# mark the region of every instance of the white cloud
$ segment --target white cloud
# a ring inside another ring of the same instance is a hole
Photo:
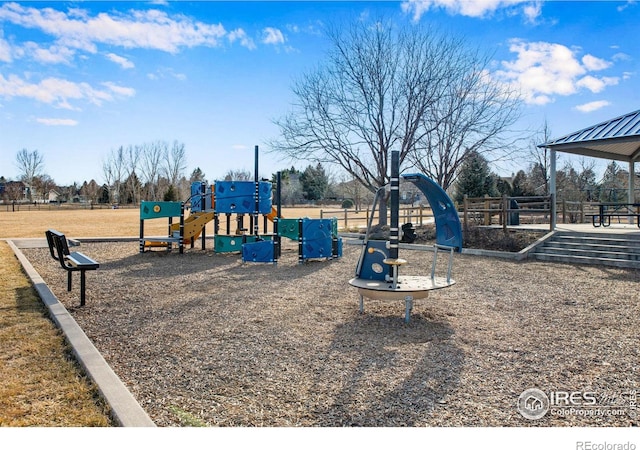
[[[116,83],[110,82],[105,82],[101,84],[106,87],[112,92],[118,95],[125,97],[131,97],[135,95],[135,89],[121,86],[114,84]]]
[[[617,7],[617,11],[621,12],[631,6],[633,6],[638,2],[635,0],[627,0],[627,2],[623,5],[621,5]]]
[[[8,41],[4,40],[2,31],[0,28],[0,61],[3,62],[11,62],[13,58],[12,57],[12,51],[11,46]]]
[[[76,126],[78,123],[78,121],[71,119],[65,119],[45,118],[40,118],[36,119],[37,122],[48,126]]]
[[[589,90],[594,93],[598,93],[604,90],[606,86],[614,85],[618,84],[619,79],[615,77],[606,77],[598,78],[588,75],[575,82],[578,87],[583,87]]]
[[[42,47],[34,42],[26,42],[24,45],[20,53],[23,56],[29,56],[36,61],[45,64],[60,64],[58,63],[70,64],[75,54],[74,50],[65,46],[56,45],[52,45],[47,48]]]
[[[154,73],[148,73],[147,76],[150,80],[158,80],[168,78],[173,78],[178,80],[183,81],[187,79],[186,75],[182,73],[176,72],[171,68],[160,68]]]
[[[278,28],[268,27],[263,30],[263,36],[262,43],[267,44],[275,45],[280,44],[284,44],[285,40],[283,33]]]
[[[404,0],[400,6],[405,13],[412,14],[415,21],[419,21],[422,16],[431,9],[445,9],[449,14],[456,15],[461,15],[480,18],[485,17],[499,9],[512,7],[517,5],[524,4],[525,8],[523,12],[528,21],[534,20],[541,12],[540,2],[528,0]]]
[[[239,41],[241,45],[251,50],[256,48],[255,44],[251,38],[247,36],[246,32],[240,28],[239,29],[233,30],[229,33],[227,37],[230,43],[237,41]]]
[[[37,29],[58,39],[61,44],[68,47],[94,52],[96,44],[106,44],[129,48],[143,48],[160,50],[175,53],[184,47],[207,46],[218,46],[222,44],[221,40],[227,33],[222,24],[208,24],[180,15],[169,16],[166,12],[155,10],[133,11],[127,14],[121,13],[100,13],[95,16],[90,16],[84,11],[77,9],[72,10],[67,13],[50,8],[39,9],[7,2],[0,7],[0,19],[28,28]]]
[[[600,100],[602,101],[595,101],[576,106],[575,109],[581,112],[586,113],[592,112],[602,108],[610,105],[610,102],[605,100]]]
[[[127,59],[127,58],[117,55],[113,53],[108,53],[106,56],[109,60],[119,65],[124,69],[131,69],[135,67],[134,63]]]
[[[619,80],[617,77],[596,77],[588,73],[602,70],[611,66],[609,62],[591,55],[586,55],[579,60],[576,54],[578,50],[572,49],[560,44],[545,42],[525,42],[521,40],[512,40],[510,46],[510,51],[516,54],[516,59],[511,61],[502,61],[502,70],[498,70],[495,75],[502,81],[510,83],[520,89],[527,103],[542,105],[553,101],[555,95],[568,96],[576,93],[581,89],[587,89],[594,93],[601,92],[605,87],[617,84]]]
[[[99,106],[105,101],[115,101],[114,94],[121,96],[130,96],[136,93],[133,89],[121,87],[111,83],[103,83],[107,90],[96,89],[87,83],[78,83],[54,77],[46,78],[38,82],[32,82],[14,75],[10,75],[6,78],[0,73],[0,96],[7,98],[19,97],[32,99],[42,103],[48,104],[57,108],[75,110],[80,109],[71,105],[71,101],[86,102]]]
[[[523,8],[523,13],[527,22],[530,23],[535,24],[537,20],[540,16],[542,12],[542,1],[537,1],[530,4],[525,4]]]
[[[584,65],[587,70],[596,71],[603,70],[611,66],[611,63],[602,59],[592,56],[594,55],[587,54],[581,59]]]
[[[612,56],[612,60],[615,61],[628,61],[632,59],[630,55],[627,54],[622,52],[618,52]]]

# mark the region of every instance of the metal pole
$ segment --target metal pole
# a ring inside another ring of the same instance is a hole
[[[399,151],[392,151],[391,158],[391,168],[390,187],[391,191],[390,196],[391,215],[390,230],[390,259],[398,259],[399,226]]]
[[[281,216],[281,172],[279,171],[277,172],[276,181],[277,181],[276,188],[276,197],[277,213],[277,217],[280,218]]]
[[[556,226],[556,216],[557,212],[556,203],[556,151],[553,147],[550,150],[550,190],[549,194],[551,195],[551,214],[550,229],[551,231],[555,230]]]
[[[253,233],[256,238],[259,236],[259,225],[258,221],[259,209],[259,192],[260,194],[259,185],[259,177],[258,173],[259,167],[259,163],[258,159],[259,153],[259,148],[257,144],[255,147],[255,166],[254,170],[255,192],[255,205],[253,217]]]

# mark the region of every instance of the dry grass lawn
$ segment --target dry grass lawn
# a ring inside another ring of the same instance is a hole
[[[56,229],[69,237],[79,238],[86,237],[135,237],[139,236],[140,217],[138,208],[123,208],[119,209],[102,209],[88,210],[62,209],[22,210],[13,212],[0,209],[0,239],[7,238],[42,238],[46,230],[50,228]],[[164,219],[145,220],[145,236],[159,236],[166,235],[168,221]],[[290,218],[305,217],[320,218],[320,208],[283,208],[283,216]]]
[[[102,401],[98,399],[97,391],[81,373],[71,356],[61,334],[46,317],[45,309],[26,277],[8,245],[0,241],[0,381],[0,426],[20,427],[29,426],[110,426],[110,420]]]

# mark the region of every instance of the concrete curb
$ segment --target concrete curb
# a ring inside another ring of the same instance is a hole
[[[76,358],[87,374],[97,386],[102,396],[110,407],[113,418],[121,427],[156,427],[153,422],[95,347],[77,323],[48,287],[39,274],[12,240],[6,240],[20,262],[46,307],[54,323],[61,329],[72,348]]]

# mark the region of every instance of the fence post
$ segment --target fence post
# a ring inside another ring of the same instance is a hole
[[[344,211],[344,228],[345,230],[348,229],[348,219],[347,208],[345,208]]]
[[[564,198],[562,201],[562,223],[564,224],[568,223],[566,221],[566,201]]]
[[[503,194],[502,201],[502,206],[503,204],[502,211],[502,218],[503,232],[505,233],[507,232],[508,214],[508,199],[506,194]]]
[[[464,231],[467,232],[468,230],[468,208],[469,204],[468,203],[468,195],[464,193],[463,200],[463,219]]]
[[[419,207],[419,220],[420,226],[423,226],[423,208],[424,208],[422,204],[420,204]]]
[[[484,209],[485,209],[484,216],[484,225],[486,226],[491,225],[490,203],[488,199],[488,194],[485,194]]]
[[[323,217],[323,211],[321,208],[320,213],[320,219],[324,218]]]

